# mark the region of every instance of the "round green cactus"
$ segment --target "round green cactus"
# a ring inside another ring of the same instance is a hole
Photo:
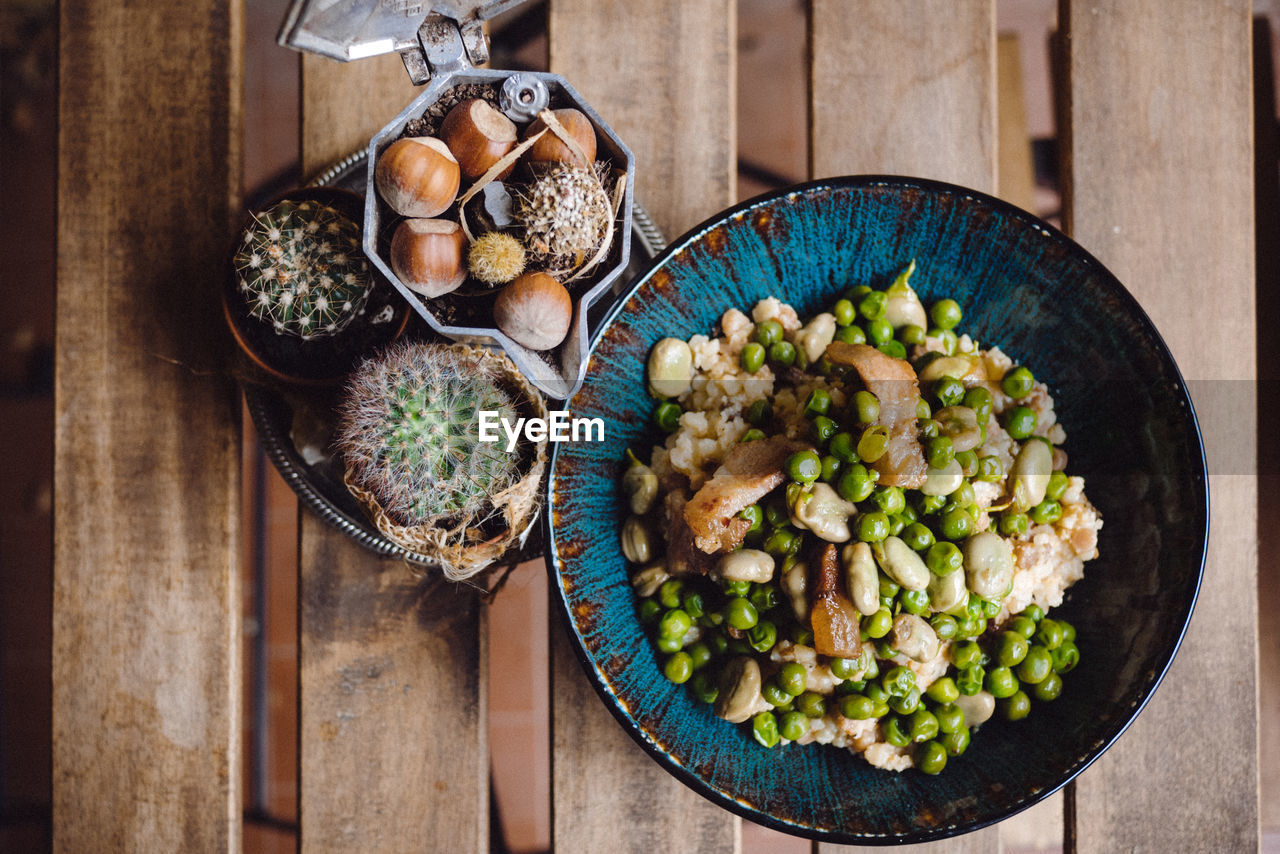
[[[373,494],[384,511],[402,525],[436,524],[447,518],[472,524],[482,522],[492,511],[492,498],[512,486],[520,477],[519,452],[506,453],[504,441],[482,443],[479,438],[480,411],[490,411],[515,423],[517,410],[511,396],[499,386],[490,370],[459,348],[407,342],[362,365],[349,382],[339,439],[351,481]]]
[[[372,284],[369,267],[360,250],[360,226],[334,208],[314,201],[284,201],[254,215],[254,222],[245,231],[234,260],[239,290],[252,317],[270,323],[277,333],[306,339],[331,335],[343,329],[364,309]]]

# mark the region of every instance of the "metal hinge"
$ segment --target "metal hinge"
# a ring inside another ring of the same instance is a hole
[[[442,15],[434,14],[426,18],[417,32],[417,46],[400,52],[402,61],[414,84],[419,85],[427,83],[433,75],[462,70],[469,66],[480,66],[489,60],[488,40],[480,20],[473,18],[460,22]]]

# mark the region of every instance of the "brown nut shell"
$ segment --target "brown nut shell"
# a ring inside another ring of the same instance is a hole
[[[444,141],[430,137],[407,137],[395,141],[382,152],[378,159],[375,171],[375,183],[380,196],[398,213],[407,217],[430,218],[446,211],[457,196],[461,178],[460,166]]]
[[[447,220],[415,218],[402,221],[397,227],[390,244],[390,266],[400,280],[412,290],[430,298],[441,296],[458,288],[466,278],[466,270],[463,259],[467,238],[458,224]]]
[[[458,163],[464,178],[475,179],[482,175],[514,147],[517,137],[517,129],[514,123],[484,99],[467,99],[454,106],[445,117],[440,127],[439,138],[446,144]]]
[[[586,157],[586,162],[574,155],[570,148],[553,132],[549,131],[530,147],[524,156],[530,162],[563,162],[588,167],[594,162],[597,150],[597,138],[590,119],[582,112],[573,108],[564,108],[551,111],[555,118],[579,145]],[[531,123],[526,132],[526,138],[532,137],[548,125],[539,117]]]
[[[526,273],[516,278],[499,293],[494,305],[494,319],[499,329],[515,341],[532,350],[543,351],[556,347],[565,339],[571,323],[573,308],[572,301],[566,288],[547,273],[535,271]]]

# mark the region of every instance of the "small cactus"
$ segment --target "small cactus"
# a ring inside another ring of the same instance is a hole
[[[583,256],[595,250],[604,238],[613,215],[608,195],[593,170],[570,164],[559,164],[536,180],[517,201],[516,219],[525,227],[526,243],[535,253],[554,256]]]
[[[276,333],[305,339],[331,335],[343,329],[364,309],[372,284],[369,267],[360,250],[360,226],[332,207],[312,201],[284,201],[254,215],[254,222],[245,231],[234,261],[238,286],[252,317],[271,323]]]
[[[448,519],[450,523],[480,524],[493,514],[493,498],[520,480],[519,453],[506,453],[504,443],[479,442],[479,412],[488,409],[515,423],[517,410],[511,396],[498,385],[495,373],[464,350],[441,345],[406,342],[363,364],[349,383],[339,436],[351,482],[373,494],[381,508],[401,526],[436,524]]]

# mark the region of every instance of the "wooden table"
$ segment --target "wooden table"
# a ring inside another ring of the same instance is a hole
[[[240,415],[218,304],[218,270],[239,211],[243,10],[237,0],[139,4],[125,0],[63,0],[61,53],[54,628],[54,826],[57,851],[237,851],[241,845]],[[1197,389],[1255,376],[1250,3],[1245,0],[1064,0],[1061,7],[1062,130],[1068,229],[1139,296]],[[299,543],[301,848],[305,851],[486,851],[489,825],[483,606],[459,594],[447,609],[427,607],[412,579],[304,515]],[[1062,838],[1077,851],[1250,851],[1258,845],[1256,658],[1254,407],[1252,386],[1200,410],[1210,453],[1213,524],[1205,584],[1187,640],[1165,683],[1134,727],[1065,793]],[[814,176],[872,172],[923,175],[995,192],[997,124],[995,0],[811,0],[811,169]],[[731,0],[551,0],[550,59],[608,119],[637,154],[639,197],[671,236],[735,200],[735,3]],[[593,694],[553,621],[553,838],[558,851],[736,851],[740,821],[673,780],[622,733]],[[360,145],[411,96],[397,61],[339,66],[308,57],[301,78],[303,165],[308,173]],[[939,851],[999,851],[1001,826],[932,846]]]

